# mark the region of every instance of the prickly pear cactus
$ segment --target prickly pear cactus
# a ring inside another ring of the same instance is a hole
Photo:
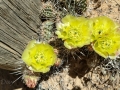
[[[43,31],[41,35],[42,35],[42,41],[47,42],[48,42],[52,39],[53,39],[55,35],[54,31],[55,33],[55,30],[54,25],[55,27],[54,21],[50,20],[46,20],[48,21],[44,21],[41,26],[40,29]]]
[[[75,12],[80,15],[85,11],[87,6],[86,1],[87,0],[79,0],[75,2]]]
[[[53,19],[56,17],[57,13],[54,7],[54,4],[52,2],[48,1],[46,2],[42,2],[42,4],[40,12],[40,19],[47,19],[45,20],[50,19],[52,18]]]
[[[55,30],[56,30],[55,26],[56,18],[59,17],[59,13],[56,9],[54,3],[51,1],[43,1],[42,4],[40,11],[40,16],[39,16],[42,22],[40,26],[40,30],[41,30],[40,34],[41,38],[41,41],[48,42],[52,40],[55,36]]]
[[[60,13],[61,11],[60,16],[61,17],[63,17],[67,14],[77,15],[81,15],[86,9],[87,6],[86,1],[87,0],[55,0],[59,2],[58,4],[56,1],[55,5],[56,4],[58,5],[56,5],[59,11]]]
[[[54,39],[55,38],[55,34],[54,34],[56,30],[55,24],[58,22],[59,22],[59,20],[68,14],[79,15],[81,15],[86,9],[86,0],[69,0],[71,1],[67,0],[53,0],[55,1],[51,0],[43,0],[42,5],[40,11],[40,18],[42,22],[40,28],[40,30],[43,32],[40,32],[42,42],[43,41],[48,42]]]
[[[41,2],[41,6],[39,12],[39,16],[41,23],[39,29],[40,30],[39,33],[40,38],[39,41],[41,42],[50,43],[52,40],[52,42],[56,42],[55,39],[56,39],[55,30],[56,32],[56,26],[57,22],[61,21],[61,17],[62,18],[68,14],[71,14],[76,16],[77,15],[81,15],[84,10],[85,12],[86,4],[86,0],[42,0]],[[64,62],[60,60],[62,59],[58,60],[57,61],[57,65],[56,62],[53,66],[52,65],[50,70],[49,72],[44,74],[45,73],[38,72],[37,74],[28,67],[26,65],[22,70],[20,69],[16,69],[20,71],[21,71],[23,81],[26,85],[27,87],[31,88],[35,88],[38,83],[39,78],[41,82],[42,79],[43,81],[43,75],[46,79],[46,77],[51,77],[49,76],[54,74],[54,72],[56,73],[60,71],[63,63]],[[62,47],[63,49],[63,46],[59,46]],[[59,43],[61,42],[57,42],[58,43]],[[53,47],[55,46],[54,44]],[[48,73],[50,72],[51,74]]]
[[[40,28],[40,41],[43,42],[49,43],[51,41],[56,42],[55,40],[56,36],[55,33],[56,29],[56,25],[59,20],[68,14],[77,15],[81,15],[84,10],[85,12],[86,6],[86,0],[43,0],[41,6],[40,10],[40,14],[39,17],[42,22],[39,28]],[[26,71],[26,67],[23,74],[23,80],[28,87],[33,88],[37,85],[37,81],[41,78],[38,78],[38,76],[34,75],[33,71],[27,70]],[[54,71],[56,72],[57,72],[56,69],[54,70],[54,68],[58,68],[57,70],[60,71],[59,66],[62,66],[62,64],[60,63],[55,66],[52,67],[53,70],[52,75]],[[42,77],[44,76],[46,79],[46,76],[51,75],[47,74],[43,74],[43,76],[42,75],[40,72],[40,76]],[[62,62],[63,64],[63,61],[59,61]],[[29,74],[26,74],[27,73]]]

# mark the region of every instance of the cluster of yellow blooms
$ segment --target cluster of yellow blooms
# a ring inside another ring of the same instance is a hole
[[[114,59],[120,54],[120,30],[118,30],[119,25],[107,17],[103,16],[98,17],[89,19],[87,19],[83,17],[77,17],[70,15],[66,15],[62,20],[62,22],[58,23],[57,24],[57,29],[56,33],[58,36],[58,38],[61,38],[64,42],[64,46],[69,49],[78,48],[78,47],[80,48],[86,45],[91,45],[94,51],[100,55],[105,58],[109,58]],[[35,72],[40,72],[45,73],[49,71],[51,66],[53,66],[55,63],[57,59],[57,56],[55,52],[54,51],[53,47],[46,43],[38,42],[36,40],[32,40],[27,46],[22,55],[22,59],[27,65],[29,69]]]
[[[58,38],[61,38],[64,42],[65,47],[69,49],[80,47],[83,47],[84,45],[88,45],[90,44],[94,50],[96,52],[100,55],[105,58],[109,58],[114,59],[119,55],[120,49],[120,30],[118,30],[119,25],[107,17],[103,16],[98,17],[89,19],[83,18],[85,17],[77,17],[70,15],[66,15],[62,20],[62,24],[61,22],[57,24],[57,29],[56,33],[58,36]]]

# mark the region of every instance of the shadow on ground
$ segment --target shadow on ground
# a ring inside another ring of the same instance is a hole
[[[8,71],[6,70],[0,69],[0,90],[17,90],[19,88],[23,88],[18,90],[33,90],[35,89],[30,89],[26,87],[23,83],[21,79],[17,80],[14,84],[13,81],[16,80],[19,76],[11,74],[9,74],[13,72],[12,71]],[[12,85],[12,83],[13,83],[13,84]]]

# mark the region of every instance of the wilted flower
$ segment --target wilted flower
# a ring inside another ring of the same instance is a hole
[[[32,40],[27,46],[22,55],[22,60],[26,63],[29,68],[30,69],[35,72],[40,72],[45,73],[49,71],[51,66],[54,64],[57,58],[57,57],[54,51],[53,47],[48,44],[40,42],[36,42],[36,40]]]
[[[60,38],[65,41],[64,42],[65,47],[67,47],[69,49],[80,47],[84,46],[85,45],[90,44],[91,40],[91,34],[90,27],[89,27],[91,23],[87,23],[89,22],[86,18],[82,17],[76,17],[69,15],[65,16],[62,20],[62,23],[58,23],[57,25],[57,29],[56,33],[58,36],[58,38]]]

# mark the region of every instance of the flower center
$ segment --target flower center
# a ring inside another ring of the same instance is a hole
[[[35,56],[34,57],[37,63],[43,62],[45,59],[45,57],[43,56],[45,56],[43,52],[37,52]]]
[[[107,41],[102,41],[101,44],[101,48],[104,49],[109,49],[111,47],[112,43],[112,41],[110,40],[105,40]]]
[[[70,38],[71,39],[77,40],[79,37],[80,36],[78,31],[75,29],[73,29],[69,31],[68,34],[68,35]]]

